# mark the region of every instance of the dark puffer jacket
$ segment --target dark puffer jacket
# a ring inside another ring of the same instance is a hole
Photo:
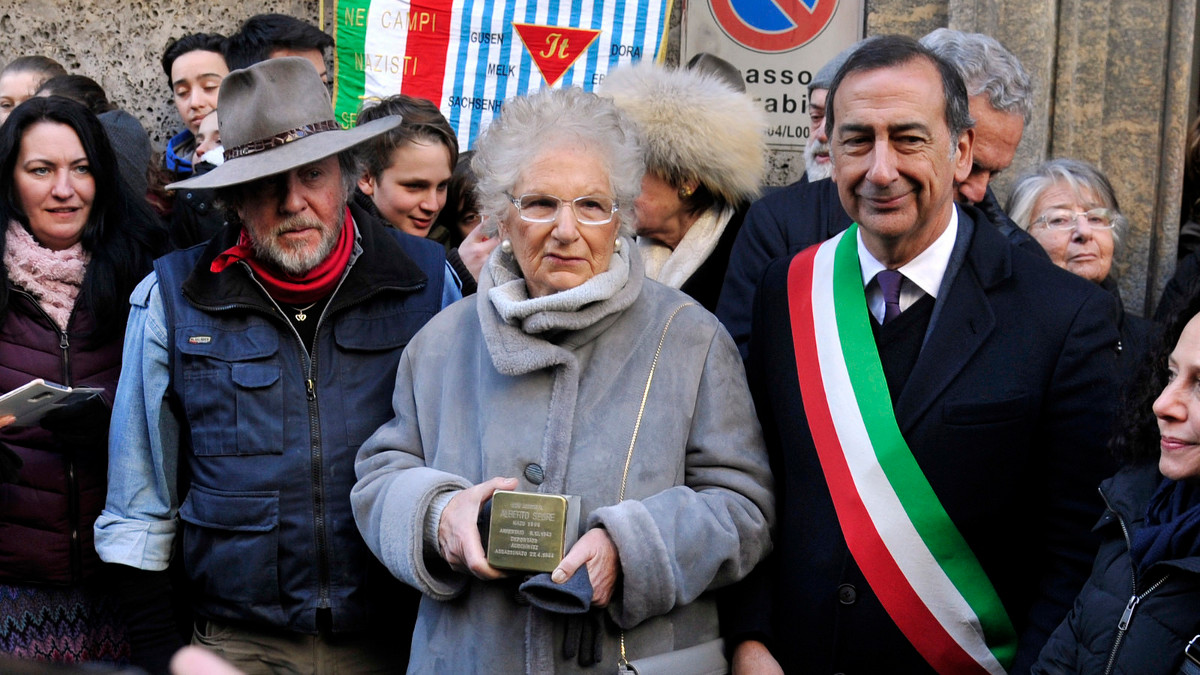
[[[1032,672],[1057,675],[1061,673],[1167,675],[1179,673],[1186,645],[1200,630],[1200,556],[1154,563],[1140,579],[1134,574],[1128,545],[1145,518],[1146,506],[1162,478],[1155,463],[1128,467],[1102,484],[1100,490],[1108,508],[1096,529],[1105,536],[1090,577],[1075,602],[1074,609],[1052,635]]]
[[[0,484],[0,580],[64,584],[79,582],[95,572],[100,564],[93,543],[93,523],[105,503],[107,470],[107,422],[97,422],[95,430],[77,429],[90,440],[83,442],[66,442],[38,426],[0,429],[0,439],[24,461],[16,484]],[[9,305],[0,329],[0,391],[9,391],[35,378],[75,386],[103,387],[105,404],[110,407],[120,370],[122,350],[122,334],[98,344],[84,336],[93,328],[92,315],[78,309],[73,313],[66,333],[61,332],[30,295],[9,283]]]

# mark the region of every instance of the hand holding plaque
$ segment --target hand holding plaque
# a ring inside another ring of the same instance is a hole
[[[454,570],[471,574],[481,579],[497,579],[504,576],[504,572],[491,566],[486,559],[486,521],[490,511],[492,495],[499,490],[512,490],[519,484],[516,478],[497,477],[463,490],[453,497],[445,507],[439,520],[437,537],[439,553]]]
[[[489,564],[495,568],[533,572],[552,572],[577,539],[580,514],[580,499],[574,496],[503,491],[496,491],[492,498],[490,520],[487,526],[487,557]]]

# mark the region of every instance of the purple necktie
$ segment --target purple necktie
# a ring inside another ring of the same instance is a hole
[[[883,295],[885,303],[885,311],[882,324],[886,324],[900,315],[900,295],[901,283],[904,277],[898,270],[884,270],[877,273],[875,278]]]

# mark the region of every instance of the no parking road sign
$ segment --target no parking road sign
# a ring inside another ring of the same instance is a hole
[[[761,52],[782,52],[791,50],[806,44],[822,32],[832,19],[838,0],[711,0],[712,14],[721,30],[733,40],[746,48]]]

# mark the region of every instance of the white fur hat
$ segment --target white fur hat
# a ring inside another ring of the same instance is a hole
[[[650,62],[615,69],[605,77],[600,93],[608,97],[637,124],[647,143],[647,170],[675,185],[697,180],[716,196],[731,204],[738,204],[756,197],[765,172],[765,115],[748,95],[737,91],[712,74],[682,69],[669,69]]]

